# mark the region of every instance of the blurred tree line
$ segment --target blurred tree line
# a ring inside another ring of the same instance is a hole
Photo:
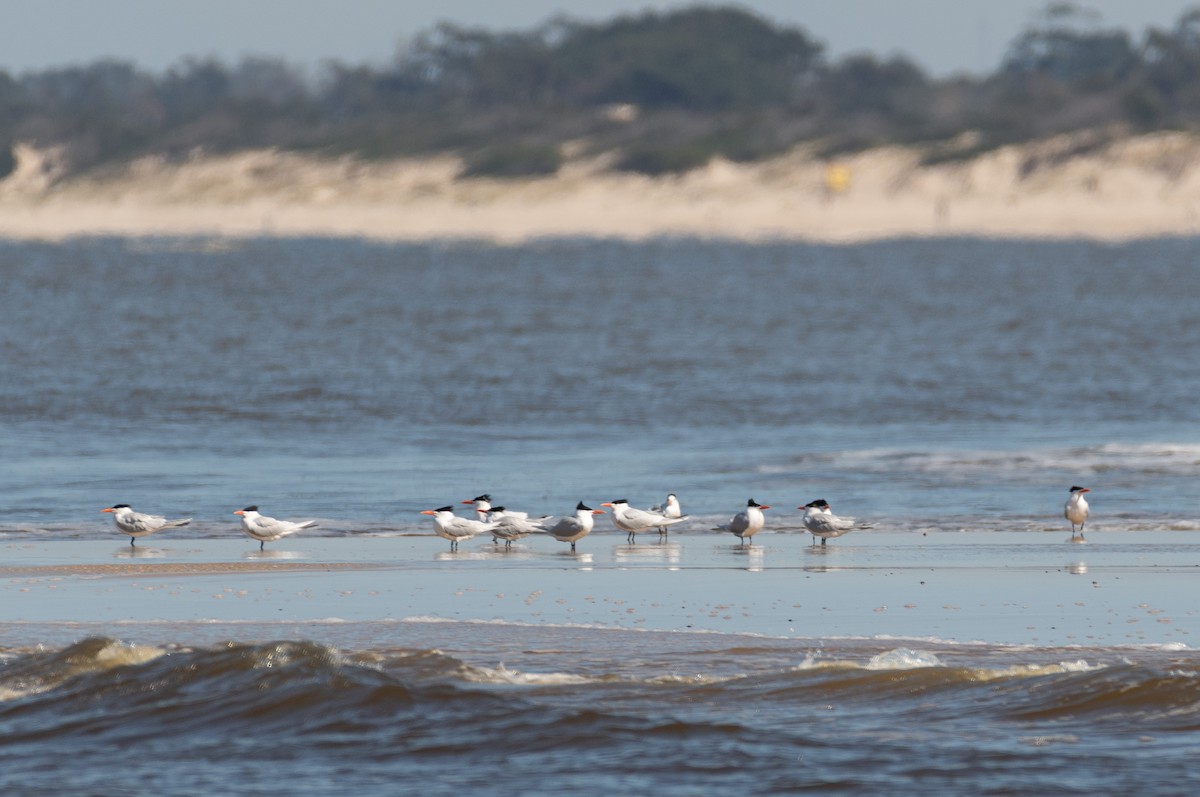
[[[116,60],[13,76],[0,70],[0,175],[13,169],[12,143],[59,148],[68,174],[151,154],[173,158],[265,147],[377,158],[451,152],[464,155],[467,175],[512,176],[554,173],[565,152],[610,155],[614,168],[654,174],[688,170],[718,155],[737,161],[758,160],[810,141],[828,155],[890,143],[923,144],[929,161],[969,157],[997,146],[1072,131],[1095,131],[1092,142],[1139,131],[1200,128],[1200,8],[1189,10],[1169,30],[1149,29],[1138,42],[1073,3],[1051,4],[1009,47],[1001,65],[991,76],[932,79],[906,58],[857,55],[830,62],[819,43],[800,28],[779,26],[738,8],[708,7],[626,16],[598,24],[559,18],[531,31],[499,33],[444,24],[409,41],[391,63],[381,68],[328,63],[316,79],[278,60],[251,58],[232,66],[209,60],[187,60],[157,76]]]

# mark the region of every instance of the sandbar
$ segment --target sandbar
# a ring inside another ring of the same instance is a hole
[[[94,635],[138,638],[154,627],[177,641],[212,625],[253,628],[256,635],[300,634],[333,644],[361,635],[363,628],[398,628],[425,623],[481,623],[546,628],[591,628],[683,633],[749,634],[766,638],[934,639],[944,643],[1049,646],[1194,646],[1200,637],[1200,610],[1190,596],[1200,565],[1200,538],[1183,531],[1098,533],[1081,545],[1064,532],[907,533],[872,531],[849,535],[821,548],[799,533],[761,533],[749,547],[724,534],[687,533],[630,545],[617,533],[595,533],[581,542],[577,554],[549,539],[525,539],[511,550],[477,538],[451,553],[443,540],[430,536],[292,538],[265,552],[236,539],[154,539],[137,550],[112,541],[0,541],[0,634],[8,645],[47,643]]]

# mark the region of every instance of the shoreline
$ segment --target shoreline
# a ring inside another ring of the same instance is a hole
[[[129,546],[99,541],[25,543],[4,545],[6,564],[0,571],[0,629],[7,628],[10,643],[38,643],[49,629],[166,626],[180,630],[230,624],[319,626],[331,638],[355,637],[360,627],[425,617],[426,621],[744,634],[783,638],[933,638],[953,642],[1047,647],[1161,645],[1192,649],[1200,638],[1200,612],[1187,600],[1200,542],[1180,539],[1175,532],[1144,532],[1135,539],[1114,535],[1084,546],[1019,532],[979,535],[870,532],[814,547],[800,534],[771,534],[745,547],[721,539],[695,538],[631,546],[609,539],[584,539],[591,546],[576,553],[528,541],[509,550],[481,542],[451,554],[437,537],[325,538],[296,539],[265,554],[232,539],[177,540],[136,552],[153,562],[112,562],[130,556]]]
[[[770,161],[748,164],[719,161],[684,175],[657,178],[609,172],[601,161],[571,161],[555,177],[517,180],[457,179],[461,163],[448,157],[379,162],[257,151],[171,162],[151,157],[80,177],[58,180],[48,155],[19,146],[19,169],[0,183],[0,239],[60,241],[87,236],[170,237],[356,237],[384,241],[477,240],[511,244],[565,236],[633,240],[680,236],[730,240],[847,243],[914,237],[977,237],[1019,239],[1083,239],[1109,242],[1200,233],[1200,162],[1200,137],[1179,133],[1130,138],[1088,149],[1070,137],[1000,149],[966,161],[923,166],[919,150],[889,146],[829,162],[804,147]],[[834,168],[844,182],[830,183]]]

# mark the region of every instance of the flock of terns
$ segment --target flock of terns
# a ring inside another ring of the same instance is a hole
[[[604,510],[591,508],[579,501],[573,515],[556,518],[549,516],[532,517],[527,513],[492,505],[490,494],[484,494],[460,503],[474,505],[476,519],[456,516],[452,505],[421,511],[433,517],[435,535],[450,541],[452,551],[458,550],[459,542],[490,533],[496,543],[503,541],[507,549],[515,541],[534,534],[546,534],[576,550],[576,543],[592,531],[596,515],[605,514]],[[611,509],[614,527],[627,533],[627,541],[635,544],[637,534],[656,530],[661,537],[667,535],[670,527],[687,519],[675,494],[670,494],[664,503],[646,510],[631,507],[625,498],[600,504]],[[854,518],[835,516],[826,500],[818,499],[796,508],[803,511],[802,521],[805,528],[822,545],[853,530],[871,528],[868,524],[857,524]],[[317,527],[317,522],[281,520],[260,514],[257,506],[252,505],[236,511],[246,534],[260,542],[260,547],[302,530]],[[159,531],[189,525],[191,518],[171,520],[161,516],[138,513],[126,504],[117,504],[100,511],[112,514],[116,527],[129,536],[131,546],[136,539]],[[764,510],[772,508],[752,499],[727,522],[714,528],[738,536],[742,546],[765,526]],[[1078,527],[1079,540],[1083,540],[1083,528],[1089,514],[1089,506],[1083,495],[1091,491],[1087,487],[1072,486],[1063,514],[1071,523],[1073,541]]]
[[[460,541],[491,533],[495,542],[503,541],[508,548],[516,540],[534,534],[547,534],[559,541],[569,543],[572,551],[576,551],[576,543],[592,531],[595,515],[605,514],[604,510],[590,508],[581,502],[577,504],[574,515],[557,518],[547,516],[531,518],[528,513],[512,511],[502,506],[492,506],[490,495],[485,494],[461,503],[474,504],[476,519],[455,516],[453,505],[421,512],[433,516],[435,534],[451,542],[451,551],[456,550]],[[645,510],[631,507],[625,498],[600,504],[611,509],[612,522],[617,529],[626,532],[628,543],[635,543],[637,534],[656,530],[660,536],[668,535],[670,527],[688,519],[683,513],[677,496],[671,493],[663,504]],[[855,523],[854,519],[834,516],[825,500],[817,500],[798,508],[804,510],[804,526],[823,544],[830,538],[840,536],[857,528],[870,528]],[[765,526],[764,510],[771,508],[750,498],[745,507],[724,524],[713,529],[732,533],[744,544]]]

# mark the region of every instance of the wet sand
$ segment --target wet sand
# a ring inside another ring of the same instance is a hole
[[[38,644],[98,634],[137,639],[151,628],[168,628],[175,642],[214,626],[253,627],[259,636],[282,624],[320,641],[336,644],[372,628],[448,622],[749,634],[782,638],[888,638],[1044,646],[1194,645],[1200,634],[1200,610],[1189,596],[1200,562],[1200,538],[1184,532],[1103,533],[1085,543],[1071,543],[1067,532],[905,534],[867,531],[815,547],[800,533],[761,534],[746,548],[720,534],[689,533],[627,546],[622,535],[597,533],[581,542],[577,554],[549,539],[524,540],[510,551],[477,538],[452,554],[444,541],[432,536],[291,539],[264,552],[238,540],[154,538],[134,548],[114,542],[5,542],[0,545],[0,631],[8,645]]]

